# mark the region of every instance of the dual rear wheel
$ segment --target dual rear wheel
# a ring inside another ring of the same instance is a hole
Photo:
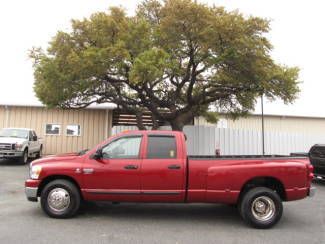
[[[248,224],[256,228],[260,228],[262,229],[269,228],[276,224],[282,217],[283,209],[282,201],[280,197],[276,192],[271,189],[264,187],[257,187],[250,190],[243,196],[239,205],[239,212],[244,221]]]

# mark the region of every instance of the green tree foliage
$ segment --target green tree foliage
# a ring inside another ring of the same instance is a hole
[[[82,20],[72,20],[72,32],[58,32],[51,42],[46,52],[35,48],[30,53],[34,61],[35,91],[39,99],[45,104],[51,107],[81,108],[96,103],[113,102],[126,111],[136,114],[139,128],[144,129],[141,117],[142,112],[150,110],[156,128],[158,119],[169,122],[175,130],[180,130],[196,116],[205,116],[212,122],[218,114],[207,111],[211,110],[226,112],[235,115],[242,115],[253,109],[257,99],[262,93],[269,99],[279,98],[286,102],[293,102],[298,92],[298,68],[279,65],[272,60],[270,53],[272,47],[265,35],[269,30],[269,21],[255,17],[246,17],[236,11],[230,12],[221,7],[209,6],[189,0],[169,0],[163,1],[147,0],[140,3],[135,16],[128,16],[123,9],[115,7],[106,12],[98,12]]]

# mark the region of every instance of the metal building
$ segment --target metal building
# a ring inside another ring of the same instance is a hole
[[[41,105],[0,104],[0,128],[13,127],[33,128],[44,143],[44,154],[52,154],[70,152],[93,147],[111,135],[124,130],[135,129],[136,120],[134,115],[125,114],[118,110],[115,105],[111,104],[100,105],[78,110],[49,109]],[[188,136],[188,149],[190,154],[213,154],[218,147],[222,154],[261,154],[261,115],[252,115],[234,120],[222,115],[216,125],[209,124],[202,118],[194,118],[194,125],[189,125],[183,130]],[[310,146],[316,143],[325,143],[325,118],[319,117],[287,116],[275,115],[265,115],[264,119],[265,125],[265,152],[269,154],[286,154],[299,151],[307,151]],[[152,124],[150,115],[145,115],[144,121],[149,128]],[[168,126],[164,126],[160,128],[165,130]]]
[[[49,109],[39,105],[0,105],[0,128],[14,127],[31,128],[35,130],[37,134],[44,142],[44,154],[52,154],[70,152],[74,152],[82,149],[91,148],[111,135],[112,115],[112,110],[115,106],[108,104],[109,105],[92,107],[85,109],[77,110]]]
[[[325,117],[316,117],[300,116],[278,115],[264,115],[264,121],[265,131],[274,132],[297,133],[309,134],[325,135]],[[261,130],[261,115],[256,114],[253,114],[234,120],[223,115],[221,115],[219,120],[216,126],[219,128],[232,129],[257,130]],[[197,117],[194,121],[194,125],[214,125],[209,123],[202,117]]]

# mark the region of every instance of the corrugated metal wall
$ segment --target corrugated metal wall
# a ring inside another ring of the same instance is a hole
[[[91,109],[73,110],[49,109],[42,107],[38,107],[0,106],[0,128],[9,127],[22,127],[35,129],[37,135],[43,139],[44,143],[44,154],[49,154],[80,151],[79,150],[87,148],[91,148],[108,137],[111,131],[111,127],[112,111],[104,109]],[[45,125],[51,123],[60,124],[61,128],[60,135],[45,135]],[[81,126],[81,136],[70,136],[66,135],[66,126],[70,124],[77,124]]]
[[[292,116],[287,116],[265,115],[264,118],[265,130],[270,131],[297,133],[314,134],[318,134],[320,133],[325,135],[325,118],[304,117]],[[261,129],[261,115],[250,115],[247,117],[242,117],[235,120],[225,117],[221,115],[220,119],[216,127],[222,128],[239,129],[243,129],[252,130]],[[194,121],[194,125],[203,125],[216,126],[209,123],[202,117],[196,117]]]
[[[193,155],[211,155],[215,154],[215,150],[216,148],[220,149],[222,155],[237,155],[262,154],[262,137],[261,131],[257,130],[229,129],[224,129],[213,126],[184,126],[184,132],[187,136],[187,142],[188,154]],[[311,146],[317,143],[325,143],[325,135],[298,133],[273,132],[269,131],[265,133],[265,154],[277,154],[288,155],[292,152],[308,152]],[[137,128],[133,126],[114,126],[112,130],[113,135],[126,130],[134,130]],[[162,127],[159,129],[170,129],[167,127]]]

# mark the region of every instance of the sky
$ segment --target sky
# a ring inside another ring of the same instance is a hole
[[[300,0],[294,1],[272,0],[201,0],[201,2],[223,6],[228,10],[238,10],[247,16],[251,15],[271,19],[271,32],[267,35],[273,46],[272,56],[278,63],[293,66],[297,66],[301,69],[299,77],[301,91],[297,100],[291,105],[284,105],[282,101],[265,102],[264,113],[269,114],[310,116],[325,117],[325,93],[324,74],[325,64],[325,30],[324,26],[325,20],[325,2],[321,0]],[[70,19],[79,19],[86,17],[97,11],[106,11],[111,6],[123,6],[131,16],[140,1],[125,0],[121,1],[95,0],[58,0],[54,1],[46,0],[11,0],[2,2],[0,6],[0,104],[34,104],[38,103],[33,90],[34,79],[33,75],[32,62],[28,57],[28,50],[34,46],[46,49],[49,42],[58,30],[69,31]],[[260,103],[257,103],[255,113],[260,113]]]

